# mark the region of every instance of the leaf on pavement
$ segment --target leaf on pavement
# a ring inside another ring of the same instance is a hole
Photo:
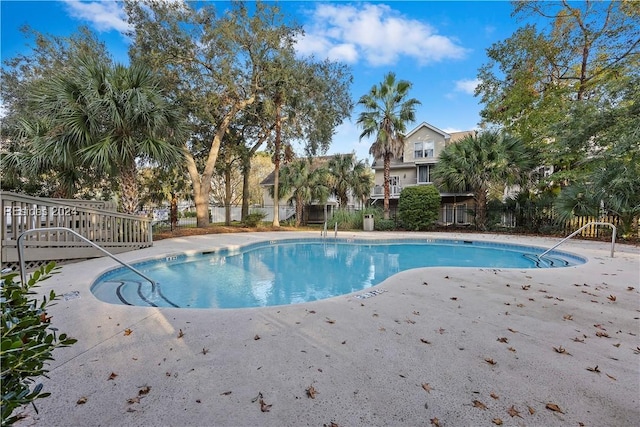
[[[436,427],[440,427],[441,426],[439,422],[438,418],[434,417],[435,418],[430,419],[430,423],[434,426]]]
[[[517,417],[515,416],[522,418],[520,415],[520,412],[516,409],[514,405],[512,405],[507,411],[510,416],[513,417]]]
[[[125,328],[124,335],[124,336],[128,336],[132,334],[130,333],[134,332],[130,329],[128,327],[126,330]]]
[[[151,388],[150,386],[145,386],[139,389],[141,390],[138,391],[138,395],[145,395],[149,393]]]
[[[491,365],[496,365],[497,361],[496,363],[492,358],[485,358],[484,361]]]
[[[551,403],[547,403],[545,407],[550,410],[555,412],[564,413],[557,404]]]
[[[530,406],[527,407],[530,414],[531,415],[535,414],[536,410],[535,412],[535,409]]]
[[[508,338],[504,337],[500,337],[496,340],[499,342],[504,343],[508,343]]]
[[[177,338],[183,338],[184,334],[185,333],[181,330],[183,329],[179,329],[178,335]]]
[[[598,367],[598,366],[597,364],[594,368],[588,367],[589,368],[585,368],[589,371],[599,373],[601,372]]]
[[[267,404],[265,403],[263,399],[261,399],[259,400],[261,412],[269,412],[272,406],[273,405]]]
[[[499,398],[500,397],[496,394],[492,392],[490,395],[490,397],[492,397],[494,399],[498,400]]]
[[[487,408],[487,406],[483,403],[478,400],[473,400],[472,402],[474,407],[484,410],[488,409]]]
[[[109,375],[108,380],[113,380],[119,375],[113,372],[111,372],[110,377]]]
[[[431,344],[431,342],[425,339],[421,338],[420,341],[425,344]]]
[[[310,385],[306,390],[307,396],[312,399],[315,399],[317,392],[313,386],[314,385]]]
[[[503,421],[499,418],[496,418],[492,419],[492,422],[496,425],[502,425],[503,423]]]
[[[431,390],[433,390],[431,386],[430,387],[429,383],[424,383],[423,382],[422,387],[427,393],[430,393]]]
[[[82,396],[84,397],[79,398],[76,403],[79,405],[81,404],[85,404],[87,401],[87,397]]]

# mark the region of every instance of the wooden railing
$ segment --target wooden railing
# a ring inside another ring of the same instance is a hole
[[[71,229],[112,253],[117,253],[152,246],[152,232],[149,218],[115,212],[111,205],[100,202],[41,198],[0,191],[0,205],[2,214],[0,216],[1,260],[3,265],[18,262],[17,243],[18,237],[25,231],[43,228],[62,227]],[[24,238],[24,255],[27,260],[33,261],[84,259],[103,255],[100,252],[69,233],[62,231],[44,231],[40,233],[32,233]],[[102,206],[108,209],[93,208],[89,206]]]

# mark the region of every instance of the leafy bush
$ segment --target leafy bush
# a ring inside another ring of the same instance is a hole
[[[266,217],[266,213],[261,211],[257,211],[247,215],[243,221],[244,226],[247,227],[255,227]]]
[[[2,334],[0,350],[0,357],[2,361],[1,386],[2,397],[1,406],[2,425],[11,425],[21,417],[12,414],[16,408],[31,403],[37,412],[34,401],[39,398],[48,397],[50,393],[42,391],[43,387],[42,383],[35,384],[31,390],[30,385],[35,382],[36,377],[45,376],[48,371],[44,366],[52,359],[52,351],[56,348],[69,346],[77,341],[62,334],[56,336],[57,329],[50,327],[50,320],[45,309],[57,298],[52,290],[49,295],[49,299],[45,296],[41,302],[31,297],[36,293],[31,290],[40,282],[50,277],[56,270],[54,262],[34,272],[26,284],[14,283],[15,273],[2,276],[2,286],[0,290],[0,301],[2,308]]]
[[[338,230],[348,230],[361,229],[363,224],[363,215],[361,211],[350,211],[341,209],[333,212],[333,216],[328,220],[327,228],[330,230],[334,230],[336,222],[338,225]]]
[[[382,219],[384,218],[377,219],[376,220],[374,216],[374,230],[379,231],[391,231],[396,229],[396,224],[394,220],[392,219]]]
[[[429,229],[438,219],[441,197],[437,189],[432,185],[421,185],[404,188],[401,193],[398,204],[399,217],[407,229],[416,231]]]

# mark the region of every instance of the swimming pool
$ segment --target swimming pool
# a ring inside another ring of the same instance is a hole
[[[289,239],[257,243],[236,249],[226,249],[204,252],[194,255],[175,255],[133,264],[134,267],[155,281],[155,286],[125,267],[112,270],[100,275],[90,289],[98,299],[108,303],[144,306],[199,308],[231,308],[254,307],[293,304],[323,299],[364,290],[399,272],[415,268],[440,266],[498,268],[557,268],[578,265],[587,261],[583,258],[566,252],[554,251],[540,260],[538,256],[545,248],[464,240],[408,239],[397,240],[317,239]]]

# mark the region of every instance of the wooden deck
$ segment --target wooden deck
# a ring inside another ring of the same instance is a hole
[[[115,205],[110,202],[40,198],[7,192],[0,191],[0,205],[2,212],[0,219],[0,234],[2,246],[0,253],[3,267],[13,265],[18,262],[17,239],[24,231],[50,227],[65,227],[73,230],[112,253],[118,253],[152,246],[152,233],[150,219],[133,215],[123,214],[115,211]],[[57,231],[41,231],[24,237],[24,248],[25,260],[32,263],[84,259],[103,256],[98,250],[81,241],[69,233]]]

